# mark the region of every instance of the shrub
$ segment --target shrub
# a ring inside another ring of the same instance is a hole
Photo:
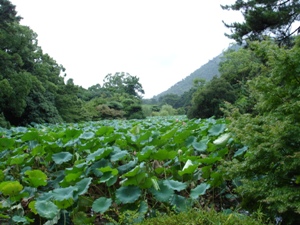
[[[193,225],[213,225],[217,224],[236,225],[259,225],[266,224],[260,219],[255,220],[254,218],[242,214],[236,213],[221,213],[223,212],[218,213],[213,210],[204,211],[204,210],[192,210],[188,212],[183,212],[179,214],[165,215],[160,216],[143,221],[140,225],[158,225],[162,224],[175,225],[184,225],[188,224]]]

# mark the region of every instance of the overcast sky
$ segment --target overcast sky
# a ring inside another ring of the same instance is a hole
[[[87,88],[98,83],[102,85],[102,80],[108,73],[125,72],[138,77],[145,91],[145,98],[149,98],[164,91],[193,72],[226,49],[233,41],[224,36],[224,33],[229,33],[221,21],[232,22],[241,19],[240,14],[222,10],[219,4],[229,4],[236,1],[230,0],[101,0],[10,0],[16,7],[18,14],[23,17],[21,24],[28,26],[38,34],[38,42],[44,51],[66,68],[67,79],[74,78],[74,83]]]

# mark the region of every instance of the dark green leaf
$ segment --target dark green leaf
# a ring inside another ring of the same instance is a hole
[[[124,187],[120,187],[120,188],[116,190],[116,196],[117,200],[124,204],[128,203],[132,203],[136,201],[140,196],[141,194],[141,189],[135,186],[126,186]]]
[[[97,213],[103,213],[108,210],[112,203],[112,200],[109,198],[101,197],[99,198],[93,202],[92,209],[94,211]]]
[[[169,188],[173,190],[179,191],[183,190],[188,186],[186,185],[188,184],[184,183],[178,181],[172,180],[164,180],[163,183],[165,185]]]
[[[55,163],[60,165],[61,164],[65,162],[67,162],[71,160],[73,156],[71,153],[67,152],[61,152],[59,153],[54,154],[53,153],[52,158]]]
[[[48,219],[52,219],[59,213],[59,209],[58,208],[53,202],[49,201],[36,201],[35,206],[35,208],[40,216]]]
[[[216,124],[212,126],[209,130],[209,134],[213,136],[217,136],[221,134],[225,129],[226,128],[226,124]]]
[[[206,190],[210,188],[210,184],[202,183],[195,188],[191,190],[190,197],[193,199],[197,199],[199,195],[204,195],[206,191]]]

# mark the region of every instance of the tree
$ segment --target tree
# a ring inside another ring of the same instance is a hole
[[[250,93],[256,102],[255,106],[256,114],[242,114],[235,109],[231,110],[229,115],[232,122],[230,127],[233,137],[247,147],[244,149],[244,153],[238,153],[232,162],[227,164],[225,169],[226,174],[230,174],[232,178],[241,180],[241,184],[237,189],[242,199],[242,205],[247,208],[254,211],[259,208],[271,218],[279,217],[283,217],[283,224],[300,224],[300,210],[299,198],[300,178],[300,114],[299,116],[300,106],[299,101],[300,91],[299,87],[300,83],[299,73],[300,69],[300,37],[297,37],[294,47],[290,49],[283,48],[271,41],[267,41],[251,43],[250,46],[258,56],[265,62],[262,66],[261,73],[249,82]]]
[[[176,94],[165,94],[167,95],[162,95],[164,96],[159,97],[159,101],[160,105],[171,105],[173,108],[177,108],[181,106],[179,105],[178,105],[180,97]]]
[[[15,5],[11,4],[11,2],[7,0],[0,0],[0,29],[4,29],[6,28],[8,24],[15,22],[19,22],[21,18],[22,17],[17,16],[17,13],[15,9]]]
[[[236,99],[234,105],[238,107],[242,112],[252,112],[254,103],[249,94],[248,85],[247,87],[247,82],[252,79],[256,76],[260,74],[263,63],[261,59],[249,48],[241,48],[235,51],[233,50],[229,50],[224,53],[224,60],[221,62],[219,67],[220,75],[223,78],[233,87],[235,93]]]
[[[241,44],[245,39],[254,40],[263,40],[264,35],[271,35],[275,37],[280,43],[284,42],[288,42],[290,37],[297,32],[299,32],[299,27],[293,27],[293,23],[300,20],[300,2],[296,0],[236,0],[235,4],[222,6],[223,9],[230,10],[240,11],[243,15],[245,21],[241,23],[237,22],[230,24],[224,23],[226,27],[231,29],[232,34],[227,34],[228,37],[233,39]]]
[[[65,86],[64,84],[59,86],[55,100],[55,105],[59,113],[59,114],[65,122],[79,122],[89,118],[85,118],[85,115],[83,105],[83,101],[77,97],[77,93],[79,92],[79,87],[74,84],[73,79],[69,79]]]
[[[188,113],[188,118],[208,118],[214,116],[219,117],[223,115],[221,108],[224,102],[227,101],[233,103],[236,99],[233,87],[223,78],[215,77],[204,86],[200,86],[197,90],[193,95],[192,104],[191,108],[189,108]]]
[[[64,78],[60,76],[64,69],[62,65],[58,65],[49,55],[43,53],[42,49],[38,45],[37,34],[28,27],[19,24],[20,17],[16,17],[15,7],[8,1],[3,1],[0,1],[0,17],[4,20],[0,20],[0,85],[1,89],[0,112],[2,119],[7,121],[13,125],[25,125],[32,122],[40,123],[49,122],[53,123],[62,121],[61,117],[55,105],[55,101],[58,89],[64,85]]]
[[[139,78],[135,76],[133,76],[128,73],[120,72],[122,73],[118,72],[113,75],[111,74],[106,75],[103,81],[103,88],[108,89],[110,92],[115,93],[126,93],[132,96],[136,97],[141,98],[141,95],[145,93],[142,86],[139,82]]]

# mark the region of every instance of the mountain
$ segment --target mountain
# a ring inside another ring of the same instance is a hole
[[[220,74],[218,70],[219,64],[222,60],[224,53],[223,51],[222,53],[210,60],[205,64],[203,65],[188,76],[182,80],[178,82],[167,90],[153,97],[153,98],[158,99],[162,96],[169,94],[174,94],[181,95],[185,92],[190,90],[193,86],[194,85],[193,81],[197,78],[201,78],[206,80],[207,81],[211,80],[214,76],[219,76]],[[229,46],[228,50],[232,50],[234,51],[239,50],[240,46],[236,44],[233,44]]]
[[[174,94],[181,95],[185,92],[191,90],[189,89],[193,87],[193,81],[197,78],[201,78],[206,80],[207,81],[211,80],[214,76],[219,76],[218,66],[222,59],[223,52],[221,54],[217,56],[205,64],[185,78],[178,82],[167,90],[153,97],[158,99],[160,97],[169,94]]]

